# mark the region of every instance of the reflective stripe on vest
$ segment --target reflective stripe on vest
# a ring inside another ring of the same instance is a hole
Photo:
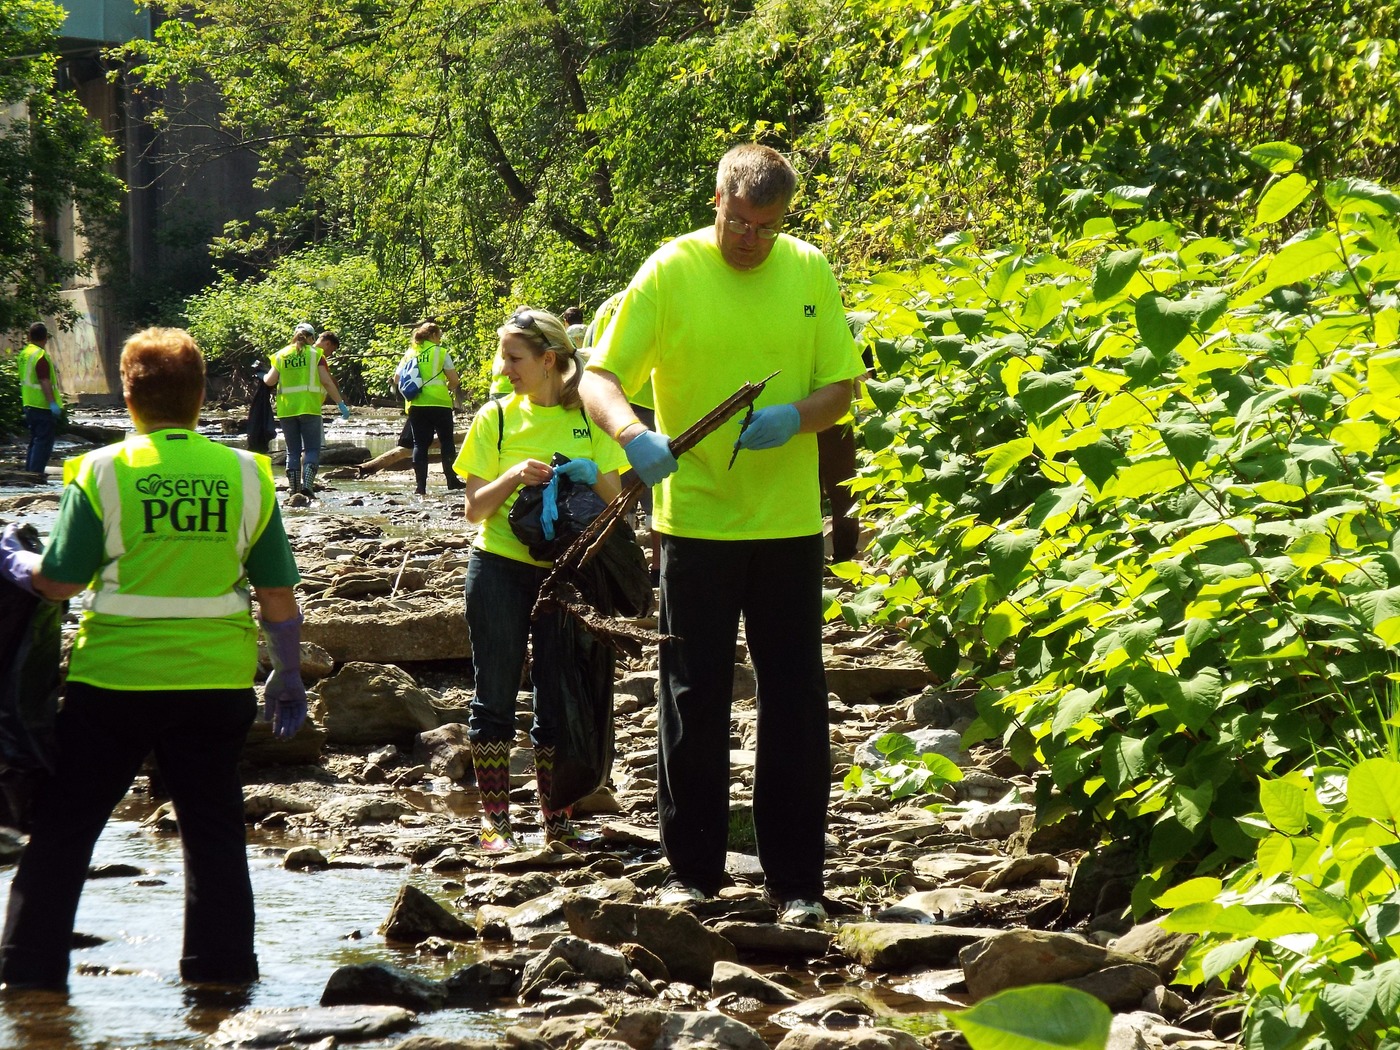
[[[275,410],[278,417],[319,414],[324,397],[320,376],[321,351],[314,346],[298,347],[291,345],[274,355],[273,362],[279,373]],[[305,354],[306,364],[287,366],[287,359],[298,354]]]
[[[247,612],[252,606],[247,588],[236,586],[225,594],[209,596],[156,596],[121,592],[121,560],[128,552],[123,529],[123,507],[116,460],[124,446],[118,445],[89,454],[92,491],[103,522],[105,563],[85,606],[92,612],[134,618],[212,618]],[[241,566],[258,534],[263,518],[264,489],[257,460],[252,453],[230,449],[239,463],[242,511],[234,541],[235,556]]]

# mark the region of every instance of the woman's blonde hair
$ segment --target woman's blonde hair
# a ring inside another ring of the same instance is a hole
[[[412,335],[412,341],[415,346],[425,341],[436,343],[441,342],[441,330],[438,324],[432,321],[423,321],[416,327]]]
[[[553,350],[560,365],[560,373],[564,381],[560,391],[560,404],[569,409],[578,407],[581,403],[578,393],[581,370],[574,345],[562,320],[551,312],[520,306],[497,331],[498,339],[510,334],[522,335],[536,348],[536,357]]]
[[[196,343],[187,331],[177,328],[150,327],[134,334],[125,342],[120,359],[120,373],[124,395],[144,420],[169,423],[192,423],[197,420],[205,389],[205,360]]]

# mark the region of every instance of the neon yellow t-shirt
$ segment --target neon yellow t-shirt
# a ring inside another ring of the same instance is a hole
[[[513,394],[494,402],[489,402],[478,410],[453,467],[457,474],[492,481],[517,464],[531,458],[548,463],[556,450],[571,459],[586,458],[593,460],[601,474],[619,471],[627,466],[627,459],[618,443],[585,417],[580,409],[537,405],[524,395]],[[520,490],[515,491],[482,525],[474,545],[493,554],[538,566],[549,566],[531,557],[527,547],[516,538],[509,525],[508,514]],[[500,429],[500,420],[504,419],[504,435]]]
[[[659,432],[674,438],[747,382],[757,382],[778,370],[756,402],[755,408],[794,402],[827,385],[863,375],[864,366],[847,325],[839,288],[825,258],[816,248],[796,238],[780,234],[764,264],[745,272],[729,266],[719,252],[711,226],[669,242],[650,257],[633,279],[588,366],[614,373],[630,396],[652,381]],[[778,449],[739,452],[732,469],[727,467],[743,416],[737,416],[679,459],[679,469],[656,488],[655,529],[665,534],[702,539],[772,539],[819,534],[822,526],[816,434],[798,434]]]

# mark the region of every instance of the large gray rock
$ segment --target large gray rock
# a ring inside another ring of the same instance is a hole
[[[398,744],[408,747],[422,732],[438,728],[438,717],[427,694],[417,686],[407,673],[395,666],[357,661],[344,664],[337,674],[320,683],[312,711],[314,718],[325,727],[329,744],[352,746]]]
[[[555,939],[546,951],[538,955],[527,964],[521,978],[522,987],[532,985],[555,961],[561,961],[567,965],[569,971],[599,983],[620,982],[628,975],[630,968],[625,955],[615,948],[566,935]]]
[[[358,660],[377,663],[394,663],[465,658],[470,656],[470,644],[460,596],[455,599],[420,593],[363,603],[340,599],[320,600],[306,603],[302,640],[321,646],[337,663]]]
[[[1140,923],[1108,945],[1112,950],[1134,957],[1153,967],[1163,979],[1170,979],[1196,938],[1194,934],[1169,932],[1163,929],[1158,921]]]
[[[328,735],[324,729],[312,720],[306,722],[291,739],[279,739],[273,735],[271,722],[263,722],[260,716],[253,723],[246,738],[240,758],[243,763],[260,768],[287,765],[315,765],[319,763],[322,751]]]
[[[268,1008],[245,1010],[224,1020],[209,1041],[212,1047],[271,1047],[293,1042],[303,1044],[326,1038],[362,1041],[408,1030],[417,1023],[414,1014],[400,1007],[392,1006],[363,1005],[355,1006]]]
[[[744,953],[807,959],[824,955],[830,947],[831,935],[823,931],[765,922],[726,921],[715,924],[714,930],[733,944],[739,951]]]
[[[426,764],[434,774],[458,782],[467,782],[473,774],[473,768],[467,724],[460,722],[452,722],[424,732],[417,737],[412,755],[415,762]]]
[[[364,1004],[398,1006],[417,1011],[430,1011],[443,1008],[448,1000],[447,990],[441,982],[430,980],[384,963],[372,962],[340,966],[331,974],[321,998],[321,1006],[356,1005]]]
[[[837,947],[844,954],[868,969],[885,972],[898,972],[911,969],[938,966],[957,958],[961,951],[992,936],[992,931],[972,928],[908,923],[852,923],[841,926],[837,938]]]
[[[1015,930],[994,935],[965,948],[958,954],[969,992],[974,1002],[1008,988],[1044,983],[1058,983],[1075,979],[1109,966],[1138,963],[1137,959],[1103,948],[1075,935],[1033,930]]]
[[[603,902],[576,896],[563,904],[564,915],[570,930],[575,936],[616,946],[629,943],[640,944],[662,960],[674,978],[702,988],[708,986],[716,961],[737,961],[736,949],[728,940],[703,926],[695,917],[681,909]]]
[[[863,662],[855,665],[828,663],[826,670],[827,689],[846,703],[861,703],[871,700],[891,700],[917,693],[929,684],[931,676],[927,668],[920,665],[884,665]]]
[[[731,993],[765,1002],[782,1004],[795,1002],[797,998],[789,989],[747,967],[732,962],[720,961],[715,964],[711,981],[711,991],[716,996]]]
[[[377,931],[390,942],[416,944],[433,937],[455,940],[475,939],[475,928],[445,907],[424,891],[411,884],[405,884],[401,888],[386,920]]]
[[[1099,999],[1115,1012],[1128,1011],[1140,1006],[1147,994],[1160,986],[1160,978],[1155,970],[1143,964],[1118,964],[1063,982],[1066,986],[1078,989]]]
[[[377,794],[336,795],[322,802],[316,809],[314,815],[317,821],[330,826],[359,826],[393,823],[400,817],[415,812],[411,806],[395,795],[386,792]]]

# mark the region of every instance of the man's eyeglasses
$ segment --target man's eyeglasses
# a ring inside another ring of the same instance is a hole
[[[533,332],[541,338],[547,351],[560,349],[553,345],[542,327],[537,323],[537,319],[530,309],[522,307],[517,309],[508,319],[507,324],[512,327]]]
[[[756,226],[740,220],[731,218],[722,220],[724,229],[731,234],[740,237],[744,236],[751,232],[761,240],[775,240],[779,234],[778,229],[760,225]]]

